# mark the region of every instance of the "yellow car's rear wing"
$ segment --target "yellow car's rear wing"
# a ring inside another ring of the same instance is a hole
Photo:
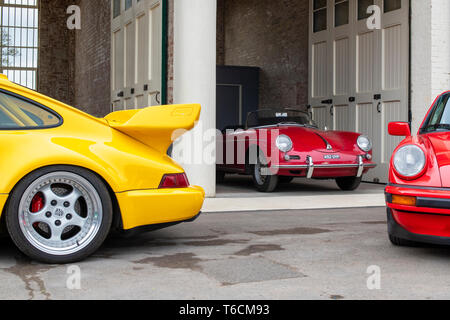
[[[149,107],[144,109],[120,111],[114,112],[106,116],[105,119],[111,127],[120,131],[163,153],[166,153],[171,144],[185,132],[184,130],[191,130],[199,119],[201,110],[200,104],[190,104],[188,105],[176,105]]]

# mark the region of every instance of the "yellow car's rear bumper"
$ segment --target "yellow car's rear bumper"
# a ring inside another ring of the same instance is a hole
[[[199,187],[188,187],[190,188],[176,189],[140,190],[121,193],[116,194],[119,205],[121,210],[123,227],[126,230],[145,226],[175,222],[183,221],[191,219],[198,215],[202,208],[205,196],[204,190]]]

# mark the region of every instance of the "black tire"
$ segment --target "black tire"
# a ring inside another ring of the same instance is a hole
[[[288,176],[280,176],[279,178],[279,182],[283,184],[287,184],[291,183],[294,179],[294,177]]]
[[[279,181],[279,176],[275,175],[261,175],[261,171],[257,169],[264,165],[262,165],[260,159],[257,160],[258,165],[253,165],[251,166],[253,181],[255,186],[259,192],[263,192],[268,193],[275,191],[278,185]],[[260,157],[264,159],[263,163],[265,161],[265,157],[262,156]]]
[[[390,242],[395,246],[404,247],[418,247],[420,244],[416,242],[395,237],[396,236],[389,235]]]
[[[221,171],[216,171],[216,183],[224,183],[225,181],[225,172]]]
[[[353,191],[359,188],[360,184],[361,184],[362,178],[352,177],[347,177],[343,178],[337,178],[336,181],[337,184],[340,189],[344,191]]]
[[[11,193],[7,202],[6,213],[6,223],[8,232],[15,245],[26,255],[33,259],[44,263],[53,264],[64,264],[77,262],[86,258],[95,252],[103,243],[110,231],[113,217],[113,208],[111,198],[107,188],[102,180],[95,174],[83,168],[68,166],[53,166],[40,169],[28,175],[17,184]],[[26,190],[33,182],[42,177],[57,172],[62,172],[76,175],[88,181],[96,190],[102,206],[102,218],[97,232],[89,242],[89,243],[80,250],[67,255],[60,255],[50,254],[39,249],[31,244],[22,231],[19,220],[19,206],[22,198]]]

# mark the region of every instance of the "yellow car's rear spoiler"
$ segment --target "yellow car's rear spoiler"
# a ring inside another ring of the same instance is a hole
[[[187,105],[176,105],[149,107],[144,109],[120,111],[114,112],[106,116],[105,119],[111,127],[118,130],[163,153],[166,153],[171,144],[185,132],[184,130],[191,130],[199,119],[201,110],[200,104],[189,104]]]

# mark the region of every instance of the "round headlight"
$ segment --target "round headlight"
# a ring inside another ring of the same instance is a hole
[[[357,144],[360,149],[365,152],[368,152],[372,150],[372,143],[370,139],[366,136],[362,135],[363,136],[359,136],[357,140]]]
[[[415,145],[407,145],[400,148],[396,153],[393,160],[395,171],[402,176],[409,178],[414,177],[420,174],[423,170],[425,168],[426,160],[425,154],[421,148]]]
[[[288,152],[292,150],[293,146],[292,140],[288,136],[284,135],[280,135],[276,140],[276,145],[280,151],[284,152],[284,153]]]

